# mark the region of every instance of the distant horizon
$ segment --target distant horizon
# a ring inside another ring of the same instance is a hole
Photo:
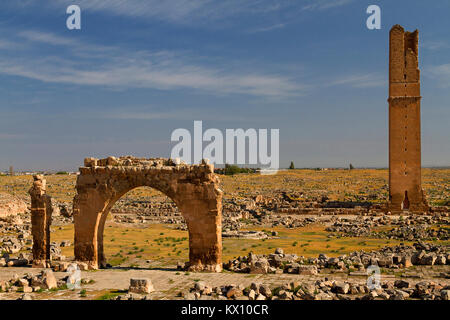
[[[59,169],[37,170],[32,170],[22,169],[18,170],[14,169],[14,173],[50,173],[55,174],[59,172],[71,173],[75,173],[79,171],[77,167],[77,169]],[[280,171],[293,170],[309,170],[320,169],[343,170],[350,170],[348,165],[347,167],[297,167],[293,169],[289,169],[288,167],[284,167],[279,169]],[[362,170],[366,169],[383,170],[388,170],[388,167],[364,167],[354,166],[352,170]],[[450,169],[450,165],[445,166],[422,166],[422,169]],[[7,170],[0,170],[0,173],[4,174],[9,175],[9,169]],[[244,166],[238,165],[238,167],[247,168],[258,168],[256,167]],[[222,167],[216,166],[214,168],[220,168]]]
[[[171,1],[158,2],[110,0],[100,1],[78,0],[81,11],[81,30],[69,30],[66,25],[68,0],[52,1],[1,1],[0,9],[0,168],[16,167],[20,170],[55,170],[70,171],[82,164],[85,157],[103,158],[111,155],[130,154],[140,157],[170,157],[172,147],[171,134],[180,127],[192,131],[195,120],[202,120],[204,129],[279,129],[279,165],[288,168],[290,161],[304,168],[359,166],[381,168],[388,166],[388,82],[389,30],[397,23],[409,31],[419,29],[419,64],[421,79],[421,119],[422,163],[424,167],[446,167],[450,158],[450,21],[450,2],[397,1],[375,1],[381,10],[381,29],[367,29],[367,7],[374,1],[362,0],[276,0],[224,1],[189,0],[178,3]]]

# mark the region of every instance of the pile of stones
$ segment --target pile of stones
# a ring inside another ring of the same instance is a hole
[[[237,217],[224,214],[222,218],[222,230],[223,232],[236,231],[240,230],[244,225],[244,223],[242,219],[241,221],[241,217]]]
[[[289,216],[273,215],[275,216],[270,216],[263,222],[266,222],[273,227],[278,226],[282,226],[286,228],[298,228],[307,226],[311,224],[316,223],[318,222],[318,218],[312,217],[305,218],[301,217]]]
[[[16,275],[8,281],[4,281],[0,282],[0,288],[2,292],[22,292],[27,293],[36,292],[40,292],[47,289],[49,290],[53,289],[57,289],[59,287],[63,287],[67,283],[63,280],[58,282],[55,277],[51,269],[46,269],[37,275],[26,274],[22,278]]]
[[[19,198],[10,194],[6,193],[0,192],[0,218],[15,216],[19,214],[27,212],[27,206],[26,202]]]
[[[264,255],[257,255],[251,252],[246,256],[241,256],[224,264],[224,269],[235,272],[244,273],[266,274],[267,273],[285,273],[308,274],[313,275],[318,273],[318,268],[314,265],[310,265],[300,264],[302,258],[294,254],[284,254],[284,252],[281,248],[277,248],[274,254]]]
[[[0,258],[0,267],[22,267],[27,266],[32,263],[32,257],[31,253],[32,239],[23,240],[25,239],[18,239],[14,237],[6,237],[0,240],[3,244],[0,249],[4,251],[3,255]],[[65,271],[70,263],[71,262],[64,262],[66,258],[65,256],[61,254],[61,247],[66,247],[72,245],[69,239],[61,242],[52,242],[50,245],[51,267],[57,271]],[[59,267],[62,262],[66,267]],[[87,266],[86,268],[81,270],[87,270]]]
[[[385,215],[381,217],[367,217],[345,218],[338,218],[329,226],[325,230],[329,232],[335,233],[334,236],[345,237],[369,237],[387,239],[393,239],[413,241],[414,240],[446,240],[450,239],[450,233],[448,227],[450,223],[449,219],[445,216],[440,214],[435,215],[421,216],[414,215],[397,218]],[[374,227],[392,226],[390,230],[374,232],[373,229]],[[431,227],[434,225],[438,227]]]
[[[5,252],[11,254],[17,253],[21,251],[31,249],[31,225],[29,220],[31,220],[16,214],[15,216],[11,216],[0,218],[0,234],[14,234],[14,236],[7,235],[7,236],[0,237],[0,252]]]
[[[393,282],[383,282],[377,287],[370,287],[365,283],[354,283],[346,281],[336,281],[325,278],[311,283],[304,283],[297,281],[290,282],[281,286],[273,287],[266,284],[256,283],[252,283],[248,288],[241,285],[228,285],[213,288],[202,281],[196,282],[192,288],[188,291],[179,293],[179,296],[187,300],[403,300],[410,299],[433,300],[450,300],[450,286],[446,286],[429,281],[425,281],[419,282],[414,285],[404,280],[397,280]]]
[[[126,198],[118,200],[114,206],[111,211],[116,217],[121,219],[126,218],[120,214],[134,215],[136,217],[133,217],[137,222],[143,218],[146,220],[150,220],[165,217],[180,216],[180,213],[175,203],[168,201],[166,197],[162,199],[158,198],[154,198],[149,201],[148,199],[138,200],[131,200]]]
[[[1,247],[0,245],[0,252],[2,251],[7,253],[10,254],[14,254],[24,250],[29,250],[31,249],[32,241],[31,239],[26,239],[22,237],[19,238],[14,236],[8,236],[0,238]]]
[[[411,241],[419,239],[424,240],[450,240],[450,233],[448,228],[440,228],[438,229],[432,228],[428,225],[413,225],[407,226],[395,227],[388,231],[382,232],[373,233],[372,235],[379,238],[385,238],[394,239],[407,240]]]
[[[7,266],[22,266],[28,264],[21,255],[31,253],[33,242],[31,232],[31,218],[29,213],[27,214],[12,215],[0,218],[0,234],[4,234],[0,238],[0,252],[7,253],[0,260],[0,267]],[[60,261],[66,259],[61,254],[60,246],[66,246],[71,243],[67,241],[63,241],[62,243],[52,242],[50,247],[51,259],[56,261]],[[71,223],[72,218],[68,218],[61,215],[52,216],[52,225],[59,226]],[[19,253],[19,257],[15,258],[11,256]]]
[[[111,298],[110,300],[151,300],[149,296],[147,295],[132,293],[131,294],[130,292],[125,294],[112,297]]]
[[[30,263],[31,259],[29,256],[23,253],[20,253],[17,258],[12,258],[8,253],[4,253],[0,259],[0,267],[21,267],[26,266]]]
[[[370,265],[376,265],[380,267],[396,269],[403,268],[407,268],[413,265],[450,265],[450,246],[442,246],[419,242],[410,247],[402,244],[392,247],[385,247],[377,251],[366,252],[362,250],[353,252],[347,255],[342,255],[338,257],[328,257],[324,254],[319,254],[318,258],[307,258],[293,254],[285,254],[281,248],[276,249],[275,253],[267,255],[257,255],[251,252],[246,256],[242,256],[231,260],[224,264],[224,269],[235,272],[246,273],[257,273],[261,274],[272,273],[282,273],[312,275],[318,274],[320,270],[326,268],[344,271],[363,271]]]
[[[369,236],[374,225],[374,219],[370,217],[357,217],[353,219],[347,218],[339,218],[331,225],[324,229],[329,232],[337,233],[341,236],[352,237],[367,237]]]

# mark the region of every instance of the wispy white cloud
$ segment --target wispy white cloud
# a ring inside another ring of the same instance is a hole
[[[377,73],[369,73],[367,74],[360,74],[346,75],[339,78],[335,80],[330,82],[329,85],[334,86],[345,85],[357,88],[362,88],[379,87],[387,85],[387,81],[386,77],[381,74]]]
[[[155,0],[129,0],[125,1],[121,0],[78,0],[77,3],[83,10],[89,10],[93,11],[133,17],[151,17],[175,22],[180,19],[183,19],[191,15],[195,15],[197,11],[212,4],[212,0],[171,0],[167,1]],[[72,0],[53,0],[51,5],[58,6],[67,6],[74,3]]]
[[[147,88],[164,90],[177,89],[190,89],[205,93],[226,94],[245,94],[272,97],[282,97],[302,95],[308,87],[297,82],[285,75],[248,70],[245,67],[235,71],[229,70],[225,67],[221,68],[206,64],[198,64],[190,54],[165,51],[143,51],[135,52],[119,48],[107,47],[79,42],[73,47],[73,40],[63,38],[53,34],[33,31],[22,31],[17,35],[27,41],[28,50],[17,51],[13,56],[3,57],[0,51],[0,73],[24,77],[51,83],[61,83],[81,85],[116,87],[123,88]],[[67,54],[61,54],[56,56],[38,55],[30,59],[29,54],[33,48],[50,44],[68,49]]]
[[[441,87],[446,87],[444,88],[450,87],[450,63],[446,64],[445,64],[433,66],[428,66],[424,68],[424,74],[426,77],[438,80],[440,88]]]
[[[302,11],[325,10],[345,5],[354,0],[244,0],[225,0],[221,1],[215,0],[123,0],[79,0],[75,3],[80,6],[82,10],[88,10],[93,12],[118,16],[148,18],[161,21],[178,24],[192,24],[197,25],[237,17],[248,16],[269,17],[272,13],[294,15]],[[70,5],[74,4],[74,0],[55,0],[49,1],[43,4],[41,0],[28,0],[24,1],[15,1],[7,5],[12,6],[17,2],[17,6],[24,7],[35,5],[61,10]]]
[[[263,27],[254,29],[248,31],[248,33],[257,33],[270,31],[283,28],[287,25],[284,23],[280,23],[278,24],[272,25],[267,27]]]
[[[24,47],[25,46],[21,43],[19,43],[16,41],[4,39],[0,39],[0,49],[7,50],[14,50],[23,49]]]
[[[183,119],[186,115],[185,113],[181,114],[179,110],[176,112],[167,112],[163,113],[159,112],[143,111],[127,111],[113,112],[106,114],[102,114],[98,117],[110,119],[125,120],[155,120],[178,119]],[[126,109],[129,110],[128,106]]]
[[[439,40],[440,41],[428,41],[424,42],[419,46],[422,48],[433,51],[439,50],[445,48],[450,48],[450,46],[447,42]]]
[[[18,33],[18,36],[25,39],[30,41],[42,43],[59,46],[62,45],[73,45],[77,42],[67,37],[64,37],[58,36],[54,34],[36,31],[31,30],[27,30]]]
[[[7,49],[14,45],[14,43],[10,41],[2,40],[0,38],[0,49]]]
[[[205,121],[238,122],[257,122],[266,119],[263,115],[255,115],[250,119],[236,117],[232,114],[230,115],[220,114],[220,117],[217,116],[217,111],[207,111],[203,108],[194,108],[184,109],[170,108],[177,111],[167,112],[156,111],[159,109],[152,106],[142,107],[132,107],[128,106],[119,109],[117,108],[107,113],[97,113],[99,114],[91,113],[89,116],[93,118],[103,119],[126,120],[148,121],[149,120],[180,120],[193,119]],[[86,118],[85,114],[82,118]],[[212,108],[212,110],[218,110],[213,108]]]
[[[350,4],[350,3],[354,1],[355,0],[311,0],[309,4],[303,6],[303,10],[325,10]]]

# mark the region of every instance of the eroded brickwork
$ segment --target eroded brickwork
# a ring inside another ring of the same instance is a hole
[[[50,260],[50,227],[52,219],[52,208],[51,197],[46,194],[46,181],[41,175],[37,175],[33,177],[34,179],[33,185],[29,192],[31,199],[31,220],[32,226],[33,246],[32,250],[33,254],[33,267],[47,267]]]
[[[407,32],[399,25],[395,25],[390,32],[389,73],[389,193],[389,209],[392,213],[407,210],[411,212],[423,212],[428,210],[424,194],[421,185],[421,149],[420,106],[421,101],[420,90],[420,71],[418,67],[418,31]]]
[[[155,189],[165,194],[175,202],[185,219],[188,227],[189,237],[189,270],[206,270],[218,272],[222,270],[222,240],[221,236],[222,202],[222,192],[218,186],[219,182],[218,178],[214,173],[214,167],[205,161],[198,165],[188,165],[169,159],[147,159],[137,158],[129,157],[99,159],[89,158],[85,159],[84,167],[81,167],[76,186],[77,194],[74,199],[73,212],[75,227],[75,260],[87,262],[90,267],[95,269],[106,264],[103,247],[103,234],[105,222],[109,211],[120,198],[129,191],[138,187],[147,186]]]

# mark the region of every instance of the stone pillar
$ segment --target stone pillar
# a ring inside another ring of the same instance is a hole
[[[90,269],[98,269],[105,258],[102,251],[103,247],[100,247],[101,251],[99,254],[98,239],[98,233],[100,232],[103,236],[103,230],[99,231],[101,218],[107,202],[102,195],[95,189],[84,190],[80,192],[79,188],[73,204],[73,213],[75,232],[74,237],[74,248],[75,260],[86,263]]]
[[[395,25],[390,32],[389,73],[389,193],[389,201],[388,208],[393,213],[398,213],[403,211],[418,212],[429,211],[421,185],[421,148],[420,109],[421,98],[420,93],[420,71],[418,67],[418,31],[407,32],[399,25]]]
[[[192,271],[201,271],[222,272],[222,192],[215,188],[214,184],[199,186],[191,184],[187,184],[178,186],[181,195],[177,199],[177,205],[185,219],[188,227],[189,237],[189,261],[188,268]]]
[[[34,179],[33,185],[29,192],[31,199],[31,220],[32,226],[33,246],[32,250],[33,254],[33,267],[39,267],[43,268],[48,267],[50,260],[50,228],[52,217],[52,208],[51,197],[46,194],[46,181],[42,175],[37,175],[33,177]]]

